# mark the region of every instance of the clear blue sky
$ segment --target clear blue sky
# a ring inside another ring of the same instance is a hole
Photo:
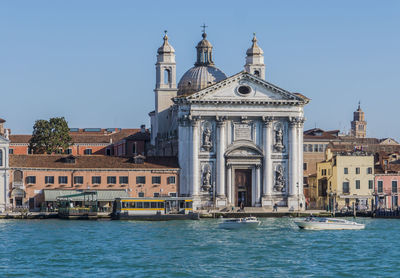
[[[260,46],[265,50],[266,80],[290,91],[300,92],[312,99],[306,110],[306,128],[320,127],[324,129],[349,129],[352,114],[360,100],[368,122],[368,135],[375,137],[391,137],[400,140],[400,131],[398,121],[400,98],[400,1],[171,1],[49,1],[0,1],[0,117],[6,120],[13,133],[31,133],[34,120],[64,115],[71,127],[137,127],[143,123],[149,125],[148,113],[154,108],[154,96],[156,51],[162,42],[163,30],[167,29],[171,43],[176,51],[178,80],[195,61],[195,46],[201,38],[201,26],[205,21],[209,40],[213,43],[215,64],[229,76],[242,70],[245,62],[245,52],[251,43],[252,33],[256,31]]]

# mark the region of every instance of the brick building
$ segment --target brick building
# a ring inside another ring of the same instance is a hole
[[[132,158],[103,156],[99,155],[85,155],[81,156],[65,155],[35,155],[9,155],[10,164],[9,203],[12,207],[28,207],[32,210],[38,210],[46,200],[44,190],[83,190],[89,189],[94,190],[107,190],[111,191],[124,190],[132,197],[176,196],[179,188],[179,170],[177,159],[172,157],[155,157],[144,159],[143,155]]]

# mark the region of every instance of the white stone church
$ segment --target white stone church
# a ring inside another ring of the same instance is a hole
[[[213,48],[204,31],[201,39],[197,46],[197,60],[192,68],[185,73],[177,85],[176,76],[175,50],[169,43],[167,35],[164,36],[164,43],[158,50],[156,70],[155,111],[151,112],[152,138],[155,155],[177,155],[181,169],[179,189],[180,196],[193,196],[195,210],[215,206],[219,208],[238,206],[271,208],[275,205],[292,209],[304,209],[303,180],[303,141],[304,106],[310,101],[304,95],[287,91],[266,81],[263,51],[257,44],[255,35],[251,47],[247,50],[244,70],[228,78],[214,63]]]

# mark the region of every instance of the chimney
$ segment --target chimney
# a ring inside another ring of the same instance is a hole
[[[146,127],[144,124],[140,126],[141,132],[141,133],[145,133],[146,131]]]

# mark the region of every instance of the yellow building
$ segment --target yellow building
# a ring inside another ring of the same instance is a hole
[[[345,152],[332,154],[329,148],[326,153],[326,161],[317,163],[317,183],[311,195],[315,202],[316,208],[325,209],[332,209],[333,206],[340,210],[346,207],[352,207],[353,205],[360,210],[371,209],[373,200],[374,176],[374,156],[364,152]]]

